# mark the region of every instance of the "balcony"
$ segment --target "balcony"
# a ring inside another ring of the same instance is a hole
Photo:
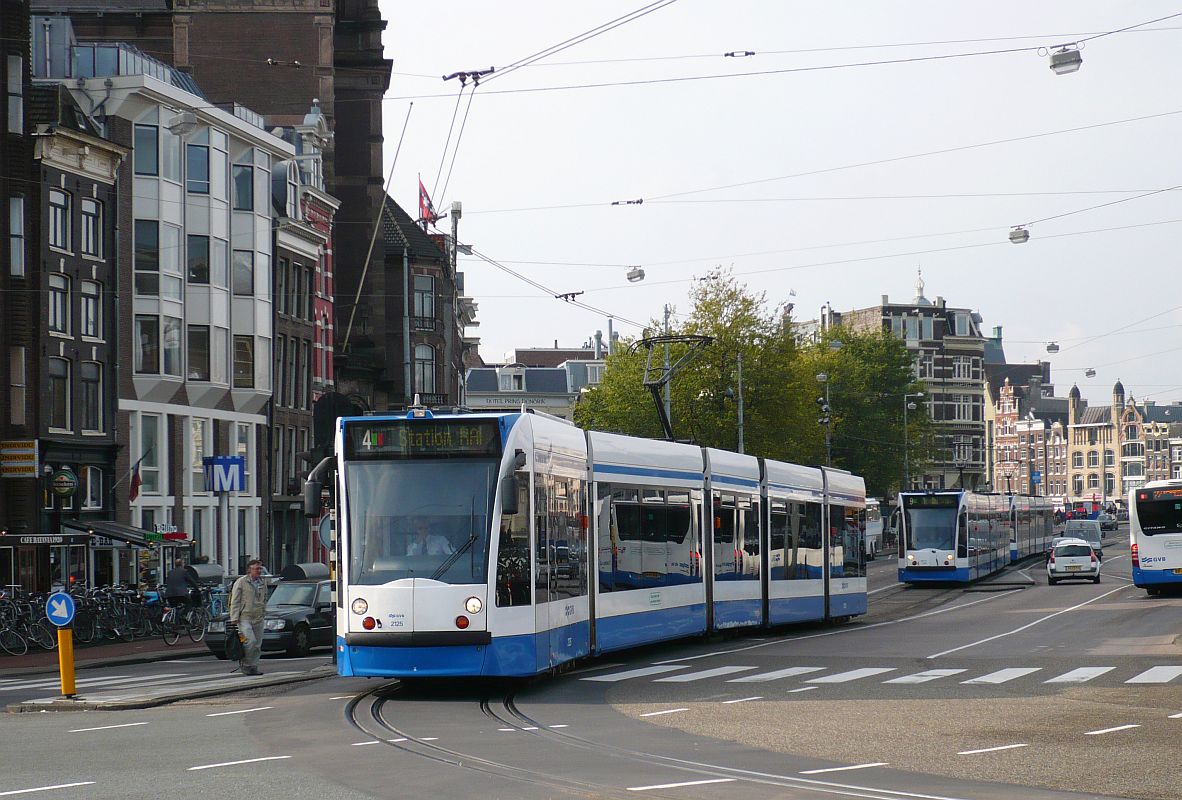
[[[411,316],[411,330],[417,332],[437,332],[440,327],[439,320],[433,317]]]

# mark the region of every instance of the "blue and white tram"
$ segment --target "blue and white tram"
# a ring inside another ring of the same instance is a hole
[[[899,581],[906,583],[965,583],[994,573],[1010,562],[1010,502],[1006,495],[982,494],[960,490],[900,493],[899,498],[901,513],[901,532],[899,538]]]
[[[437,414],[417,407],[404,416],[339,418],[335,458],[315,470],[305,497],[319,498],[322,469],[335,468],[333,501],[338,522],[337,625],[338,668],[342,675],[397,677],[533,675],[585,656],[713,631],[852,616],[866,612],[864,484],[860,478],[835,470],[799,467],[696,446],[585,431],[543,414]]]
[[[1045,554],[1055,533],[1054,503],[1049,497],[1025,495],[1009,495],[1010,509],[1010,562],[1014,563],[1030,556]]]

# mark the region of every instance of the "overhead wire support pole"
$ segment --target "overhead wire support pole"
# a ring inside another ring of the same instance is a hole
[[[687,335],[662,335],[647,337],[639,340],[637,344],[645,347],[647,351],[645,369],[642,384],[650,390],[654,400],[665,437],[669,441],[675,441],[671,422],[662,399],[662,390],[679,370],[696,356],[697,352],[713,342],[713,336]],[[654,377],[657,368],[653,364],[654,347],[659,344],[688,344],[688,350],[675,362],[667,367],[662,367],[659,374]]]

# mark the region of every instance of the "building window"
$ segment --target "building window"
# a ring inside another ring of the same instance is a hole
[[[303,356],[301,364],[300,387],[300,402],[299,407],[305,409],[311,409],[310,399],[311,389],[311,342],[307,340],[303,340]]]
[[[313,311],[314,285],[314,269],[310,267],[303,271],[305,301],[302,311],[302,318],[309,321],[313,321]]]
[[[1106,449],[1104,452],[1104,464],[1107,468],[1115,465],[1115,456],[1114,451],[1110,449]]]
[[[208,435],[209,421],[201,418],[191,418],[191,467],[192,491],[200,492],[205,490],[204,481],[204,466],[203,459],[207,454],[209,443]]]
[[[50,246],[65,250],[70,249],[70,195],[63,191],[54,189],[49,191],[49,223],[48,242]]]
[[[93,199],[83,198],[81,202],[81,254],[97,258],[102,258],[102,205]]]
[[[86,510],[95,510],[103,508],[103,489],[102,472],[99,467],[88,466],[83,469],[83,478],[85,489],[85,493],[82,508]]]
[[[235,455],[242,457],[244,462],[244,483],[248,494],[253,490],[250,481],[252,462],[251,443],[252,425],[248,423],[236,423]]]
[[[1080,452],[1076,452],[1072,454],[1072,467],[1078,469],[1083,468],[1083,454]]]
[[[956,336],[969,336],[969,319],[967,314],[961,313],[957,313],[953,315]]]
[[[286,387],[285,370],[286,346],[286,337],[281,334],[276,337],[274,353],[273,383],[275,387],[275,399],[279,406],[288,406],[288,400],[285,394]]]
[[[414,355],[414,385],[417,392],[429,394],[435,393],[435,351],[430,345],[416,345]]]
[[[25,200],[23,196],[13,195],[8,198],[9,212],[9,234],[10,272],[12,276],[20,277],[25,275],[24,238],[24,204]]]
[[[9,371],[10,389],[9,393],[10,419],[10,425],[25,425],[27,391],[25,371],[25,357],[26,347],[9,347]]]
[[[233,364],[234,376],[233,384],[234,388],[254,388],[254,337],[249,335],[234,335],[233,340],[234,360]]]
[[[209,149],[208,145],[188,144],[186,148],[186,190],[191,193],[202,194],[210,194],[210,160]]]
[[[160,323],[158,317],[151,315],[136,315],[135,319],[134,370],[137,374],[159,374],[160,340]]]
[[[254,211],[253,166],[232,165],[232,194],[233,210],[246,211]]]
[[[141,491],[145,494],[159,494],[161,490],[160,468],[159,435],[160,417],[155,415],[140,414],[140,449],[141,459],[139,463],[141,484]]]
[[[53,429],[71,430],[70,409],[70,363],[65,359],[53,357],[49,359],[48,369],[49,379],[49,427]]]
[[[1100,484],[1099,477],[1096,473],[1090,473],[1087,478],[1087,488],[1090,490],[1098,489]]]
[[[287,283],[288,261],[284,258],[279,258],[276,272],[277,292],[276,290],[277,313],[282,314],[287,314],[287,304],[286,291]]]
[[[972,359],[964,356],[957,356],[953,358],[953,375],[954,379],[962,379],[966,380],[972,378]]]
[[[596,385],[602,382],[604,366],[602,365],[587,365],[587,377],[586,381],[588,385]]]
[[[210,381],[210,325],[188,325],[188,379],[195,381]]]
[[[209,262],[210,254],[210,237],[203,235],[187,235],[187,279],[190,284],[209,284],[210,280]]]
[[[155,296],[159,295],[160,268],[159,223],[154,220],[145,220],[137,219],[134,223],[134,237],[135,241],[134,258],[134,288],[137,295]]]
[[[233,259],[232,290],[235,296],[254,296],[254,274],[253,265],[254,255],[253,251],[233,250]]]
[[[24,134],[24,128],[23,87],[24,83],[24,67],[23,58],[19,55],[7,55],[8,78],[7,83],[7,132],[14,134]]]
[[[158,130],[157,126],[137,124],[134,131],[134,172],[138,175],[149,175],[154,176],[159,174],[159,153]]]
[[[1074,475],[1072,481],[1073,495],[1078,496],[1083,494],[1083,475]]]
[[[166,179],[179,183],[181,179],[181,151],[182,141],[181,137],[174,135],[165,128],[163,132],[163,165],[162,176]]]
[[[81,306],[80,323],[82,336],[97,339],[102,339],[102,327],[101,304],[102,289],[99,283],[83,280],[80,285]]]
[[[1087,455],[1087,467],[1095,467],[1099,465],[1099,455],[1097,451],[1089,451]]]
[[[103,428],[102,371],[102,365],[96,362],[83,362],[80,366],[80,379],[82,395],[81,411],[83,415],[82,420],[82,430],[88,432],[101,432]]]
[[[434,330],[435,308],[435,298],[434,277],[426,275],[414,275],[414,314],[420,326],[427,325],[429,330]]]
[[[1138,428],[1134,425],[1130,425],[1126,427],[1126,434],[1125,439],[1131,441],[1139,439],[1139,433]]]
[[[180,318],[164,317],[163,324],[163,374],[180,377],[182,373],[182,322]]]
[[[48,326],[50,331],[63,334],[69,334],[70,284],[68,277],[58,274],[51,274],[48,279],[49,290],[48,305]]]

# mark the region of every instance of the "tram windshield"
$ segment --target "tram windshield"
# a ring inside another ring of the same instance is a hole
[[[916,497],[904,497],[903,501],[909,549],[917,550],[928,549],[951,551],[956,548],[956,528],[958,505],[958,497],[950,496],[931,495]]]
[[[373,586],[405,578],[424,578],[452,584],[486,583],[490,517],[499,463],[493,459],[451,460],[354,461],[346,466],[345,481],[349,509],[350,583]]]

